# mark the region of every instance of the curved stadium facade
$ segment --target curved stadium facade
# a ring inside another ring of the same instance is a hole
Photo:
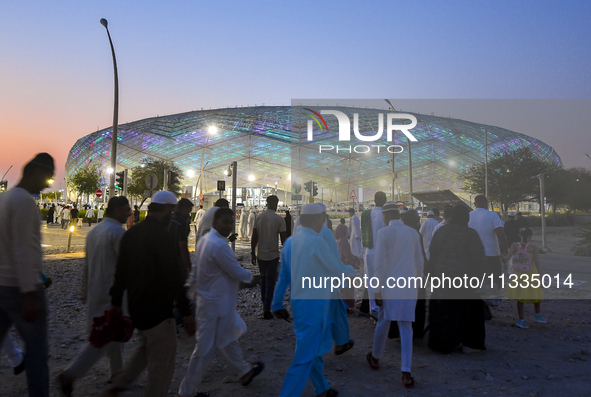
[[[408,152],[405,135],[394,132],[394,142],[386,142],[385,135],[372,145],[401,145],[405,150],[395,156],[393,175],[391,161],[393,156],[386,151],[366,153],[356,151],[338,140],[338,125],[335,117],[326,117],[327,128],[314,134],[314,141],[306,140],[306,124],[310,118],[301,108],[288,106],[259,106],[203,110],[146,119],[119,125],[118,140],[118,170],[136,167],[145,158],[172,160],[184,171],[193,170],[196,175],[190,179],[184,176],[183,184],[195,186],[200,173],[202,158],[204,166],[204,194],[217,195],[215,181],[226,179],[227,185],[231,185],[231,178],[225,177],[224,172],[232,161],[238,161],[238,187],[245,188],[271,187],[279,190],[278,197],[289,204],[291,196],[280,192],[290,191],[291,180],[316,181],[324,200],[348,201],[349,192],[363,186],[365,199],[372,198],[376,190],[389,191],[394,176],[394,193],[408,193]],[[484,125],[463,120],[412,113],[418,120],[417,126],[410,131],[418,140],[412,143],[412,192],[421,192],[447,189],[462,197],[467,197],[462,188],[462,174],[472,165],[484,162]],[[110,163],[112,128],[107,128],[87,135],[77,141],[70,151],[66,166],[66,180],[80,169],[91,164],[100,164],[101,169],[106,170]],[[528,147],[537,158],[561,166],[561,160],[552,147],[527,135],[494,126],[487,126],[489,156],[499,152],[505,153]],[[379,113],[387,113],[383,110],[348,107],[329,107],[347,114],[353,121],[353,114],[358,113],[359,129],[368,136],[375,132]],[[319,145],[338,146],[340,150],[319,153]],[[208,133],[209,126],[217,126],[217,133],[212,135]],[[318,112],[320,108],[308,107]]]

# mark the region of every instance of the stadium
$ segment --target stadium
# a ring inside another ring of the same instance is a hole
[[[145,158],[173,161],[186,173],[182,176],[183,192],[187,197],[196,197],[200,187],[208,203],[218,197],[216,181],[225,180],[228,190],[233,179],[226,175],[230,163],[237,161],[238,204],[257,205],[269,194],[276,194],[285,205],[308,198],[309,194],[302,186],[299,197],[291,194],[307,181],[314,181],[319,191],[316,200],[334,204],[352,201],[350,196],[356,196],[360,202],[371,200],[376,190],[386,191],[394,200],[408,199],[409,185],[409,156],[407,136],[395,130],[390,143],[384,134],[373,142],[339,141],[339,123],[336,117],[324,116],[321,124],[317,118],[325,107],[255,106],[195,111],[146,119],[119,125],[118,140],[118,171],[139,166]],[[463,175],[471,165],[485,162],[485,129],[489,156],[498,153],[508,153],[527,146],[538,159],[562,166],[560,158],[552,147],[527,135],[501,128],[457,119],[414,113],[409,113],[417,119],[417,125],[410,131],[417,141],[411,143],[412,179],[412,193],[447,190],[467,200],[468,192],[463,189]],[[66,166],[66,181],[83,167],[94,164],[106,171],[110,163],[112,127],[86,135],[78,140],[70,151]],[[348,116],[363,135],[370,136],[382,131],[379,121],[385,120],[388,110],[332,106],[331,110],[341,112]],[[306,133],[314,125],[313,141]]]

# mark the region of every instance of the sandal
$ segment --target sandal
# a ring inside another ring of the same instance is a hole
[[[373,370],[379,370],[379,362],[377,365],[373,364],[372,360],[373,356],[372,357],[372,352],[368,352],[366,356],[366,358],[370,366]]]
[[[412,376],[409,376],[411,381],[412,382],[408,384],[404,382],[404,376],[403,374],[402,381],[402,382],[405,388],[408,389],[414,388],[415,384],[414,379]]]
[[[252,370],[253,372],[251,376],[246,382],[242,383],[241,382],[242,386],[247,386],[252,382],[254,378],[260,374],[264,369],[265,365],[261,362],[257,362],[253,364]]]
[[[60,373],[57,378],[56,381],[58,385],[58,388],[61,393],[61,395],[65,397],[69,397],[72,396],[73,390],[73,383],[64,373]]]
[[[334,354],[338,356],[343,354],[354,347],[355,342],[351,339],[350,341],[343,345],[335,346],[334,353]],[[339,351],[335,348],[340,347]]]

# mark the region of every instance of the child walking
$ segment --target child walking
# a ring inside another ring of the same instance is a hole
[[[517,275],[517,279],[510,278],[507,294],[508,299],[517,300],[517,307],[519,319],[516,326],[520,328],[528,328],[524,314],[524,303],[534,303],[535,317],[534,321],[538,323],[547,323],[547,319],[541,315],[540,310],[541,301],[543,300],[543,292],[541,287],[541,283],[536,283],[532,275],[540,275],[541,269],[537,246],[531,243],[533,232],[530,227],[520,229],[519,234],[522,242],[513,243],[508,253],[503,259],[507,260],[511,259],[512,264],[513,274]],[[536,289],[532,284],[538,284]]]

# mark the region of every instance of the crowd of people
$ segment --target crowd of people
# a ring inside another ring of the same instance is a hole
[[[72,205],[62,204],[54,204],[48,205],[45,203],[42,207],[48,209],[46,217],[46,221],[47,225],[57,224],[61,226],[62,229],[68,229],[70,225],[74,225],[78,228],[82,227],[84,222],[88,223],[88,227],[91,227],[93,219],[96,219],[96,223],[100,223],[104,217],[104,206],[96,207],[89,206],[85,211],[84,216],[79,216],[79,211],[76,204]]]
[[[277,215],[278,197],[269,195],[266,208],[258,213],[241,210],[238,233],[233,233],[237,217],[226,199],[220,199],[206,212],[200,204],[195,216],[196,242],[193,259],[188,248],[193,203],[164,190],[153,195],[146,217],[141,222],[137,205],[133,211],[126,197],[112,197],[98,223],[87,235],[83,295],[86,308],[89,341],[78,357],[55,379],[62,395],[73,395],[76,383],[105,355],[109,360],[112,383],[105,395],[115,396],[131,388],[138,376],[147,369],[146,396],[167,396],[174,371],[178,333],[195,334],[196,344],[178,391],[179,397],[208,396],[201,388],[202,378],[217,350],[222,355],[245,388],[266,369],[264,364],[246,362],[238,340],[248,329],[237,311],[239,285],[254,286],[255,276],[238,262],[228,243],[238,238],[250,240],[252,264],[258,266],[263,320],[275,318],[292,321],[296,338],[294,357],[284,377],[280,397],[300,396],[310,378],[316,396],[335,397],[338,393],[325,378],[323,355],[332,350],[338,357],[356,346],[349,334],[348,312],[356,305],[354,284],[306,288],[305,280],[352,279],[362,266],[364,277],[381,281],[366,288],[358,310],[375,319],[374,344],[366,356],[367,366],[378,371],[388,338],[399,337],[401,382],[404,389],[416,386],[412,373],[413,339],[422,339],[429,330],[428,347],[446,354],[459,348],[486,349],[485,321],[490,318],[490,307],[499,304],[495,299],[484,300],[481,290],[466,287],[439,289],[428,296],[424,284],[384,289],[385,280],[424,277],[500,275],[506,261],[516,273],[529,277],[542,271],[537,248],[531,241],[532,231],[522,219],[503,223],[497,214],[489,210],[485,196],[476,196],[474,212],[464,204],[443,208],[443,219],[438,209],[432,209],[422,224],[417,210],[401,208],[380,191],[375,194],[375,207],[358,215],[349,208],[349,224],[343,217],[334,228],[322,203],[304,204],[295,220]],[[49,396],[47,305],[43,290],[52,282],[43,276],[39,213],[33,197],[45,188],[54,171],[53,157],[41,152],[25,166],[20,184],[0,196],[0,339],[15,368],[15,374],[25,371],[30,396]],[[508,297],[517,301],[518,327],[525,328],[524,303],[534,303],[536,323],[547,322],[540,312],[541,288],[509,288]],[[142,343],[124,363],[123,347],[134,326]],[[24,354],[14,347],[8,333],[13,324],[26,345]],[[62,208],[57,216],[63,219],[78,219],[77,208]],[[85,215],[90,225],[94,212],[91,208]],[[284,299],[290,298],[291,313],[285,308]]]

